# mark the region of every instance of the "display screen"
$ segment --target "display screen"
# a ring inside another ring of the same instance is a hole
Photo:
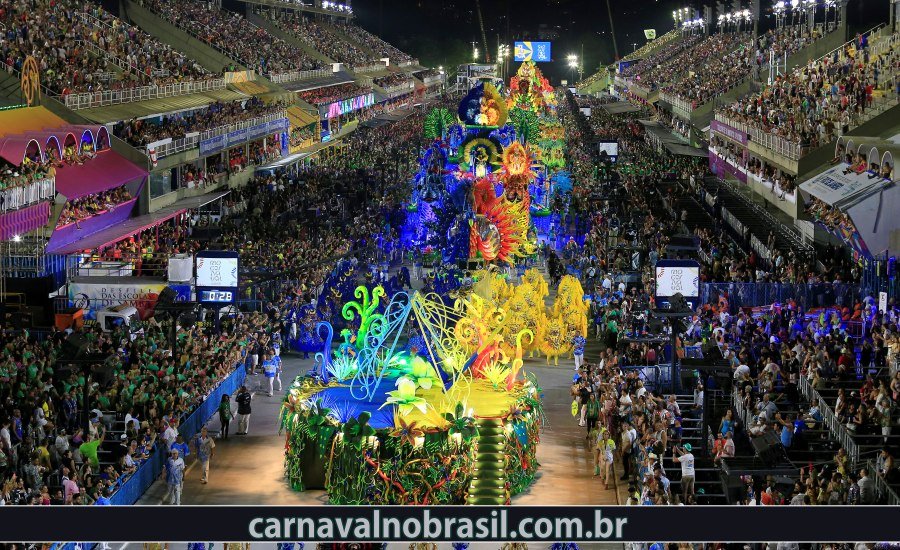
[[[226,303],[232,303],[234,300],[234,292],[230,291],[214,290],[209,290],[207,291],[201,291],[200,296],[200,302]]]
[[[514,44],[514,58],[516,62],[528,61],[541,62],[551,62],[551,42],[516,41]]]
[[[236,288],[238,285],[238,258],[234,257],[219,257],[201,256],[198,254],[196,265],[196,286],[201,287],[221,287]]]
[[[671,266],[672,265],[661,266],[657,265],[656,270],[656,295],[663,297],[670,297],[680,292],[686,298],[699,296],[699,267]]]
[[[601,155],[605,152],[609,156],[615,158],[618,156],[618,145],[617,141],[600,141],[598,144],[599,151]]]

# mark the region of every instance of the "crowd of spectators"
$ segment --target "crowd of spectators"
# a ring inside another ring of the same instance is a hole
[[[629,484],[629,504],[696,504],[701,491],[695,489],[697,464],[710,465],[731,457],[753,454],[749,439],[774,430],[788,452],[806,448],[804,437],[822,438],[824,403],[802,399],[798,388],[802,376],[815,388],[840,387],[836,403],[828,403],[851,433],[881,436],[887,446],[877,454],[875,467],[850,470],[846,449],[839,450],[834,460],[807,466],[797,472],[793,489],[787,491],[768,476],[747,476],[739,500],[745,504],[875,504],[873,478],[882,477],[889,485],[900,482],[890,445],[900,391],[900,376],[886,374],[900,356],[899,311],[892,301],[882,314],[871,296],[823,311],[806,311],[814,305],[788,301],[759,312],[728,307],[727,301],[705,305],[696,311],[683,337],[685,347],[705,342],[717,344],[731,367],[736,390],[744,396],[743,410],[750,411],[747,423],[730,409],[710,423],[714,434],[708,455],[702,455],[694,435],[694,447],[683,441],[698,420],[707,379],[696,380],[692,403],[652,392],[637,374],[623,369],[629,365],[652,365],[663,358],[663,352],[651,342],[623,344],[620,338],[647,335],[654,279],[644,272],[642,285],[625,278],[631,249],[617,250],[619,244],[633,239],[650,247],[650,265],[669,254],[663,245],[686,217],[670,208],[689,192],[675,182],[705,176],[704,167],[684,164],[650,149],[631,115],[609,115],[595,108],[589,120],[579,116],[572,100],[560,102],[559,111],[569,133],[577,136],[568,146],[568,158],[592,157],[591,151],[576,151],[599,136],[618,135],[620,155],[616,164],[594,177],[582,198],[575,193],[566,208],[572,217],[591,213],[591,222],[582,247],[572,237],[564,248],[562,261],[576,268],[591,298],[591,316],[602,351],[579,369],[572,390],[596,460],[595,473],[610,486],[619,461]],[[716,281],[801,281],[815,283],[829,278],[777,250],[763,279],[759,278],[760,261],[743,238],[733,239],[715,228],[696,227],[702,253],[701,279]],[[825,260],[841,256],[833,247],[819,255]],[[590,198],[591,192],[614,200]],[[766,245],[775,251],[773,234]],[[610,207],[607,202],[622,203],[622,208]],[[681,468],[680,477],[666,471]],[[595,102],[581,97],[579,104]]]
[[[0,159],[0,212],[15,210],[38,201],[53,198],[54,192],[54,186],[52,180],[55,176],[55,168],[51,163],[37,162],[29,160],[20,166],[16,166],[4,159]]]
[[[419,155],[415,138],[421,137],[423,116],[417,114],[385,127],[358,130],[345,154],[295,173],[257,176],[230,196],[219,226],[223,246],[238,250],[251,281],[254,272],[277,273],[289,282],[274,296],[249,292],[245,298],[266,299],[267,313],[246,313],[224,321],[219,336],[199,326],[177,329],[175,349],[170,339],[170,326],[152,317],[136,326],[118,328],[106,333],[98,325],[82,330],[89,354],[103,354],[108,376],[94,377],[89,403],[82,402],[84,379],[79,370],[65,368],[63,343],[68,334],[54,329],[40,341],[21,330],[13,330],[4,320],[0,343],[0,500],[4,504],[109,504],[114,493],[148,457],[182,441],[177,436],[179,425],[235,367],[246,360],[248,351],[284,328],[277,312],[311,300],[334,265],[334,258],[352,251],[367,251],[378,234],[380,243],[396,239],[395,213],[411,191],[406,183]],[[134,261],[137,273],[163,275],[166,258],[175,253],[196,252],[202,245],[193,237],[192,221],[184,217],[107,248],[93,258]],[[82,431],[82,414],[90,415],[90,431]]]
[[[413,58],[375,35],[350,22],[344,22],[340,23],[335,23],[336,28],[372,52],[377,59],[388,57],[392,64],[411,61]]]
[[[752,76],[758,81],[762,67],[770,62],[770,54],[779,60],[796,52],[821,38],[821,32],[817,28],[811,32],[804,26],[787,26],[769,30],[754,41],[751,35],[727,34],[737,40],[707,40],[698,45],[696,50],[711,48],[713,54],[705,56],[706,62],[688,65],[692,69],[684,76],[663,89],[682,99],[690,101],[696,106],[703,104],[736,86],[745,79]]]
[[[209,76],[200,66],[149,35],[113,16],[95,4],[63,0],[56,2],[27,2],[20,0],[4,0],[0,5],[0,22],[3,26],[3,39],[0,43],[0,57],[9,69],[21,70],[27,55],[33,55],[37,61],[41,72],[41,83],[53,92],[61,95],[89,91],[112,90],[150,84],[162,85],[169,82],[202,78]]]
[[[897,33],[887,38],[880,38],[876,48],[870,47],[867,36],[858,36],[856,40],[835,51],[830,55],[797,68],[788,75],[780,75],[775,82],[758,93],[751,94],[726,107],[721,113],[732,119],[797,145],[803,150],[820,146],[847,132],[855,126],[871,105],[876,94],[897,94],[896,70],[900,61],[900,51],[897,47]]]
[[[174,81],[199,79],[211,76],[204,68],[170,46],[158,40],[139,28],[129,24],[108,12],[98,4],[82,4],[83,14],[82,19],[87,26],[87,38],[103,51],[126,63],[131,69],[158,84],[163,84]]]
[[[389,75],[374,78],[373,81],[377,86],[384,88],[390,88],[404,84],[408,84],[412,82],[412,79],[404,73],[393,73]]]
[[[354,83],[346,83],[342,84],[297,92],[297,96],[304,101],[317,106],[331,103],[363,95],[367,93],[371,92],[371,88],[360,86]]]
[[[354,45],[336,36],[310,18],[300,16],[291,20],[282,19],[275,22],[282,29],[291,33],[312,48],[332,60],[346,65],[350,68],[366,65],[377,61]]]
[[[667,67],[666,75],[670,70],[684,70],[688,65],[681,65],[672,69],[674,60],[683,55],[689,55],[693,48],[699,44],[702,38],[698,35],[692,35],[684,38],[672,47],[662,49],[625,67],[619,72],[620,76],[634,79],[639,85],[652,90],[657,82],[658,68]]]
[[[245,350],[274,329],[273,322],[264,314],[248,314],[226,321],[219,336],[198,327],[177,329],[177,347],[173,349],[169,327],[151,319],[135,334],[126,325],[107,333],[97,326],[79,331],[87,342],[87,353],[105,357],[106,376],[94,376],[88,404],[83,401],[85,379],[80,368],[68,368],[64,358],[64,342],[70,332],[54,329],[42,340],[32,337],[27,331],[15,330],[4,319],[0,341],[0,500],[3,504],[76,505],[80,504],[109,505],[111,497],[148,457],[176,443],[178,426],[234,368],[245,360]],[[89,431],[84,431],[84,414],[90,416]]]
[[[124,185],[119,187],[98,193],[92,194],[76,199],[68,201],[57,222],[57,228],[75,223],[77,228],[78,222],[98,214],[111,211],[118,205],[134,198]]]
[[[754,70],[759,70],[763,60],[763,52],[755,48],[752,33],[728,32],[711,35],[691,49],[680,55],[673,58],[664,66],[651,73],[658,84],[668,84],[661,89],[680,98],[692,101],[695,105],[699,105],[736,85]]]
[[[298,70],[310,70],[323,68],[323,63],[307,55],[300,49],[254,25],[242,15],[219,8],[214,4],[199,0],[176,1],[172,0],[146,0],[145,5],[160,16],[206,43],[238,60],[247,67],[255,70],[260,74],[274,74]]]
[[[113,129],[113,134],[136,147],[142,147],[150,143],[169,138],[176,140],[184,138],[186,134],[198,132],[247,121],[247,120],[283,111],[285,107],[283,103],[266,103],[256,97],[228,102],[216,102],[202,109],[154,118],[134,119],[117,123]]]

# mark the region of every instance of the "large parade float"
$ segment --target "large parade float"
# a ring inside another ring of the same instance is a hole
[[[547,308],[548,284],[537,270],[526,270],[515,284],[496,265],[513,264],[536,253],[538,231],[533,220],[539,218],[561,164],[553,166],[561,152],[562,135],[554,115],[555,95],[533,64],[527,62],[512,80],[511,93],[505,98],[489,83],[478,84],[463,99],[456,114],[438,107],[427,116],[424,129],[431,144],[424,150],[408,211],[406,239],[414,246],[435,251],[441,263],[467,265],[466,284],[447,291],[432,286],[422,291],[386,291],[383,286],[359,285],[340,305],[340,319],[346,327],[336,336],[331,321],[308,321],[304,331],[321,344],[314,369],[293,381],[282,407],[282,427],[286,434],[285,465],[287,480],[295,490],[326,489],[331,504],[504,504],[531,485],[539,466],[536,455],[543,419],[541,391],[536,378],[523,367],[526,357],[543,353],[548,363],[570,353],[573,336],[586,333],[586,305],[580,283],[574,277],[563,277],[552,306]],[[354,278],[349,271],[341,275],[344,287]]]

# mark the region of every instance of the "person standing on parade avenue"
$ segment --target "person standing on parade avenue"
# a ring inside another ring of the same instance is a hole
[[[272,354],[267,352],[264,356],[262,364],[263,371],[268,383],[268,396],[272,398],[274,390],[274,383],[277,373],[278,367],[272,356]]]
[[[251,404],[252,396],[246,386],[242,386],[239,391],[236,400],[238,404],[238,428],[237,435],[246,435],[248,431],[251,411]]]
[[[198,456],[201,466],[201,484],[208,484],[209,467],[209,463],[214,451],[216,445],[212,437],[208,436],[208,429],[204,426],[199,434],[195,437],[195,446],[197,450]]]
[[[576,331],[573,331],[572,336],[573,353],[575,362],[575,369],[576,371],[584,364],[584,351],[586,343],[585,337]]]
[[[275,383],[277,386],[277,391],[282,391],[282,385],[281,376],[283,368],[282,361],[281,356],[280,358],[279,348],[276,347],[272,359],[276,365],[275,378]]]
[[[220,437],[227,439],[229,431],[230,422],[233,418],[234,414],[231,410],[231,406],[230,395],[226,394],[223,394],[218,410],[221,427]]]
[[[170,503],[177,506],[181,504],[181,499],[185,466],[184,460],[180,457],[178,449],[173,449],[167,462],[166,473],[167,493],[163,499],[163,503]]]

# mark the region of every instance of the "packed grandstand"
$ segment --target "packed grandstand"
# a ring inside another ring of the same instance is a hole
[[[0,87],[12,107],[0,110],[0,325],[0,504],[85,505],[198,502],[207,480],[177,461],[203,455],[202,428],[219,438],[216,468],[239,470],[248,440],[228,436],[258,429],[285,479],[266,489],[339,503],[419,504],[512,503],[563,483],[582,504],[899,505],[900,331],[896,273],[898,192],[896,186],[900,34],[886,25],[851,34],[844,20],[814,15],[757,27],[677,28],[572,87],[555,87],[527,60],[503,86],[449,87],[443,75],[358,25],[347,13],[281,9],[276,17],[194,0],[127,0],[117,15],[93,3],[0,1]],[[422,467],[453,466],[423,498],[396,459],[432,452],[441,456]],[[504,399],[502,415],[476,415],[445,399],[467,377],[494,400]],[[541,443],[567,467],[565,477],[535,476],[538,433],[549,425],[567,428]],[[480,486],[471,471],[499,441],[506,453],[494,493]],[[40,73],[38,100],[7,84],[28,80]],[[322,458],[301,455],[303,447],[330,449],[327,481]],[[244,494],[219,486],[218,503],[239,503]],[[393,415],[365,407],[377,396]],[[390,475],[383,492],[367,488]],[[392,390],[375,389],[386,375]]]

